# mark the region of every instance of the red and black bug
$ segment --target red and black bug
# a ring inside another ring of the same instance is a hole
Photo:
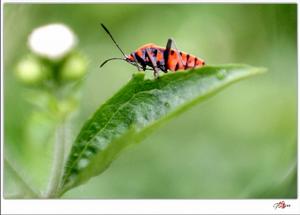
[[[153,70],[154,72],[154,76],[157,77],[159,71],[163,71],[166,74],[168,70],[173,71],[184,70],[194,68],[198,68],[205,65],[205,61],[193,55],[182,52],[177,50],[174,40],[169,38],[165,48],[156,45],[152,43],[144,45],[139,48],[127,56],[122,50],[116,42],[111,34],[105,26],[102,23],[101,25],[107,33],[121,52],[125,58],[111,58],[103,62],[100,67],[101,67],[109,61],[112,60],[123,60],[137,67],[138,71]],[[173,44],[175,47],[173,50],[172,47]]]

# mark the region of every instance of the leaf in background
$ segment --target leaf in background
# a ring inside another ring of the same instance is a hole
[[[144,80],[144,73],[135,74],[133,79],[116,94],[98,109],[94,115],[85,123],[74,143],[67,162],[63,179],[62,188],[60,195],[71,188],[79,185],[104,171],[122,149],[133,142],[137,142],[145,136],[151,129],[171,116],[174,116],[206,98],[224,87],[236,81],[265,71],[265,68],[257,68],[245,65],[224,65],[222,66],[207,66],[199,69],[174,73],[170,73],[162,76],[156,80]]]

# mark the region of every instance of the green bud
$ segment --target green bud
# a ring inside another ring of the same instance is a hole
[[[66,58],[64,63],[60,71],[60,79],[64,81],[73,81],[81,79],[85,74],[87,69],[87,61],[85,57],[77,53],[76,54],[72,54],[68,57]]]
[[[68,98],[70,99],[63,100],[58,103],[58,106],[59,112],[62,116],[66,116],[67,115],[75,110],[76,110],[77,106],[78,106],[78,102],[73,98]]]
[[[36,58],[32,56],[27,56],[17,63],[16,70],[15,69],[16,77],[23,83],[29,85],[37,85],[42,83],[48,77],[50,73],[50,69],[39,60]]]

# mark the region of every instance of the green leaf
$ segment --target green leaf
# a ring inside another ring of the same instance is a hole
[[[267,71],[263,68],[257,68],[245,65],[224,65],[220,66],[206,66],[202,68],[194,70],[166,74],[155,80],[144,80],[144,73],[139,73],[134,75],[131,81],[97,110],[95,114],[86,122],[75,141],[68,159],[63,179],[62,188],[60,195],[69,189],[83,183],[92,177],[98,175],[106,169],[120,151],[131,143],[138,142],[159,124],[171,116],[174,116],[208,97],[224,87],[234,82],[253,75]]]

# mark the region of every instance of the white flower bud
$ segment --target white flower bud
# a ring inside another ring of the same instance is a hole
[[[45,57],[52,60],[59,60],[72,50],[72,48],[77,44],[77,40],[75,35],[70,28],[65,25],[61,24],[52,24],[44,26],[35,29],[30,35],[28,39],[28,45],[31,50],[36,54],[40,56]]]

